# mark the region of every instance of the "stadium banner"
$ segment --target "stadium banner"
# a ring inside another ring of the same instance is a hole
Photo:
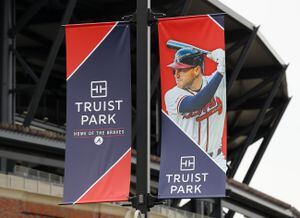
[[[71,204],[124,201],[128,200],[130,184],[131,164],[131,85],[130,36],[129,24],[125,22],[109,22],[107,23],[84,24],[66,25],[66,34],[67,70],[66,76],[67,84],[67,116],[65,174],[63,204]]]
[[[220,14],[207,15],[159,19],[158,24],[160,60],[161,92],[161,129],[161,157],[159,183],[158,197],[162,199],[167,198],[194,198],[225,197],[226,171],[226,94],[225,61],[224,16]]]

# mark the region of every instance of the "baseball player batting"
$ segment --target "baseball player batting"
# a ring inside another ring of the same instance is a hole
[[[185,43],[169,40],[167,43],[168,48],[177,50],[173,62],[167,66],[172,68],[176,85],[165,94],[165,101],[168,114],[173,121],[201,148],[225,171],[227,170],[226,164],[226,160],[222,152],[222,139],[225,115],[226,115],[226,99],[225,68],[225,54],[224,50],[220,48],[210,52]],[[217,63],[217,71],[210,76],[203,76],[204,66],[204,55]]]

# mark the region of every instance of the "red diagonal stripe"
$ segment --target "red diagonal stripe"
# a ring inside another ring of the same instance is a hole
[[[115,24],[115,22],[108,23],[103,23],[99,24],[99,23],[92,24],[72,25],[66,26],[66,41],[67,47],[66,45],[67,59],[67,69],[66,78],[68,78],[92,51],[98,44],[106,35],[112,28]]]
[[[131,150],[125,154],[114,167],[110,169],[110,171],[95,183],[92,188],[81,197],[76,203],[84,203],[101,202],[124,201],[128,200],[129,191],[130,183],[130,177],[131,155]]]

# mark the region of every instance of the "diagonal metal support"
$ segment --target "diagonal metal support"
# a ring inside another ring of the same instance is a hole
[[[55,60],[55,59],[60,48],[62,42],[64,38],[64,28],[60,26],[56,37],[53,43],[44,68],[42,72],[41,77],[38,84],[37,85],[35,92],[31,100],[30,104],[28,108],[28,113],[24,120],[23,126],[30,126],[32,120],[35,114],[39,104],[42,94],[44,90],[51,71],[53,67]],[[76,4],[76,0],[69,0],[69,1],[62,19],[60,24],[64,24],[68,23],[71,17]]]
[[[237,108],[239,106],[245,102],[249,99],[256,95],[256,93],[262,89],[263,87],[267,86],[270,82],[274,81],[275,78],[276,80],[277,74],[276,74],[271,77],[268,78],[254,87],[242,96],[238,98],[238,100],[233,101],[228,104],[228,110],[233,110]]]
[[[278,115],[269,133],[264,139],[260,146],[245,176],[242,183],[249,184],[260,162],[266,150],[271,139],[272,138],[275,131],[291,99],[290,97],[287,102],[283,105],[282,109]]]
[[[233,138],[236,138],[242,135],[248,135],[253,128],[254,128],[255,124],[256,123],[248,125],[245,127],[240,127],[230,128],[232,129],[229,133],[228,131],[229,135]],[[278,109],[273,108],[272,110],[268,111],[265,115],[262,123],[264,123],[269,121],[275,117],[278,113],[279,112]]]
[[[238,128],[238,127],[231,131],[234,133],[229,133],[230,135],[233,139],[238,137],[238,136],[242,135],[246,136],[250,134],[251,131],[254,127],[255,123],[246,127],[240,128]],[[272,109],[272,110],[267,112],[262,122],[263,125],[265,122],[269,122],[271,119],[274,120],[279,112],[281,112],[277,109]],[[240,151],[239,148],[237,148],[232,150],[231,150],[229,154],[227,156],[227,160],[232,160],[238,156]],[[265,137],[266,133],[266,130],[260,127],[258,130],[254,139],[254,141],[256,141],[263,137]],[[230,142],[232,141],[228,141],[228,144],[232,143]]]
[[[181,11],[181,15],[185,15],[188,14],[189,9],[191,8],[192,0],[185,0],[185,2],[183,6]]]
[[[227,93],[230,93],[230,90],[233,84],[233,83],[236,79],[245,62],[251,48],[255,40],[259,26],[254,28],[250,36],[248,41],[244,47],[237,63],[234,70],[229,79],[229,81],[227,84]]]
[[[232,45],[230,48],[226,49],[226,56],[230,56],[231,55],[235,52],[243,45],[246,43],[248,38],[246,37],[241,40]]]
[[[40,0],[38,1],[37,1],[23,14],[17,22],[15,28],[12,29],[13,33],[14,34],[15,34],[21,31],[28,23],[38,12],[39,10],[47,4],[48,0]]]
[[[243,183],[248,184],[249,184],[258,166],[260,161],[263,156],[272,137],[284,113],[291,99],[290,97],[287,102],[286,101],[282,107],[281,105],[281,110],[278,112],[276,120],[275,120],[271,130],[261,144],[259,149],[256,154],[251,164],[243,181]],[[226,218],[231,218],[234,216],[235,212],[236,211],[230,210],[229,210],[225,217]]]
[[[34,72],[24,59],[19,53],[18,51],[15,51],[17,61],[20,63],[26,74],[28,74],[34,81],[34,82],[38,83],[38,79],[39,80],[35,73]]]
[[[253,141],[258,130],[264,119],[266,112],[275,96],[282,81],[283,77],[284,77],[287,66],[285,66],[282,70],[282,71],[278,76],[272,87],[272,89],[265,103],[258,116],[254,126],[247,139],[245,143],[242,147],[240,152],[236,159],[233,160],[230,171],[228,171],[228,176],[233,178],[235,174],[248,147]]]
[[[22,31],[22,35],[23,35],[39,43],[44,47],[48,49],[50,49],[52,44],[52,41],[48,39],[44,36],[41,34],[34,31],[30,29],[25,29]]]

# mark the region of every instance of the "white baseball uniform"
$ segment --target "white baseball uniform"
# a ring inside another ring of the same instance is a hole
[[[222,145],[222,137],[223,133],[224,123],[226,112],[226,90],[225,75],[221,81],[211,101],[202,108],[196,111],[189,113],[179,113],[179,106],[184,97],[188,96],[192,96],[198,93],[196,92],[192,92],[188,90],[182,89],[176,86],[169,90],[165,95],[165,99],[166,107],[169,117],[197,144],[212,157],[223,170],[226,171],[226,161],[221,151]],[[213,77],[216,72],[210,76],[202,76],[203,82],[200,91],[208,84]]]

